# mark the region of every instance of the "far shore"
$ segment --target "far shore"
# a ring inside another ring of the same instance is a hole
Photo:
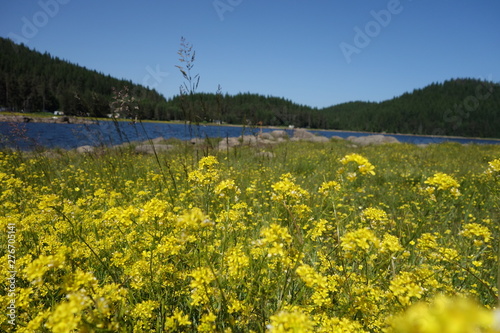
[[[37,123],[73,124],[96,124],[100,122],[118,121],[121,122],[145,122],[169,124],[182,124],[187,123],[184,121],[143,120],[138,120],[118,118],[119,119],[105,118],[79,117],[73,116],[57,116],[43,115],[32,113],[6,112],[0,112],[0,122],[30,123],[28,122]],[[324,129],[306,128],[309,131],[323,131],[335,133],[356,133],[370,135],[375,135],[379,134],[387,136],[395,136],[399,135],[420,137],[437,138],[469,139],[484,140],[491,140],[500,142],[500,138],[471,137],[453,136],[438,135],[418,134],[396,133],[376,132],[347,130]],[[207,126],[220,126],[264,128],[269,129],[293,130],[298,128],[283,126],[266,126],[242,125],[222,123],[210,123],[197,123],[194,125]]]
[[[28,113],[22,114],[17,113],[13,114],[0,113],[0,122],[28,123],[43,123],[74,124],[92,124],[97,122],[97,120],[82,117],[66,116],[52,116],[36,115]]]

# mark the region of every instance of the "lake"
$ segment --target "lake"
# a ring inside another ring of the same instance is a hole
[[[85,145],[97,146],[104,145],[109,146],[134,141],[143,141],[160,137],[187,140],[194,138],[217,137],[224,138],[255,134],[259,133],[260,128],[255,128],[239,126],[213,125],[193,125],[147,122],[139,123],[104,121],[93,124],[66,124],[44,123],[22,123],[0,122],[0,148],[8,147],[26,150],[31,150],[38,147],[71,149]],[[448,141],[462,143],[493,144],[500,144],[500,140],[426,136],[410,135],[386,134],[396,138],[401,142],[419,144],[438,143]],[[330,138],[335,135],[341,137],[373,135],[373,133],[342,131],[310,130],[312,133]],[[272,132],[274,128],[263,128],[261,132]],[[293,135],[293,129],[286,129],[289,135]]]

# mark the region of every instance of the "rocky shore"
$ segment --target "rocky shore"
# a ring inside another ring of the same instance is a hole
[[[331,138],[316,135],[304,129],[295,129],[291,138],[285,130],[275,130],[271,132],[261,133],[258,135],[247,135],[236,137],[231,137],[220,140],[215,148],[219,150],[225,150],[243,146],[247,146],[263,148],[269,147],[287,141],[304,141],[325,143],[333,140],[345,140],[337,135]],[[172,144],[168,140],[162,137],[158,137],[149,141],[141,142],[124,143],[114,147],[124,147],[131,146],[137,154],[153,154],[168,151],[176,147]],[[370,135],[361,137],[351,136],[345,139],[346,141],[351,142],[353,146],[364,146],[372,144],[376,145],[390,143],[400,143],[395,137],[380,135]],[[75,151],[79,153],[91,153],[100,148],[86,145],[76,148]],[[207,144],[206,139],[200,138],[194,138],[189,141],[192,145],[201,146]],[[273,153],[263,151],[262,154],[271,154]]]
[[[89,119],[84,118],[69,116],[55,116],[51,117],[31,116],[30,114],[22,115],[8,115],[0,114],[0,122],[28,123],[44,123],[77,124],[92,124],[96,121]]]

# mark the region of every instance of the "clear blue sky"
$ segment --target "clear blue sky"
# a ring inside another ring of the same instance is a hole
[[[168,98],[178,94],[183,79],[177,68],[180,37],[184,36],[193,45],[197,55],[193,72],[201,75],[199,91],[215,92],[219,83],[224,93],[248,92],[283,97],[298,103],[320,108],[354,100],[375,101],[386,100],[432,83],[459,77],[470,77],[500,82],[500,1],[496,0],[296,0],[292,1],[274,0],[84,0],[13,0],[0,2],[0,36],[23,42],[29,47],[113,76],[149,85]]]

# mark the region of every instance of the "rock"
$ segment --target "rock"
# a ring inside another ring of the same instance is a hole
[[[293,137],[298,139],[305,140],[311,139],[311,138],[315,136],[314,134],[309,132],[304,129],[295,129],[294,132]]]
[[[135,147],[135,152],[137,153],[150,154],[158,153],[168,151],[172,149],[173,147],[172,145],[164,144],[158,144],[154,145],[148,144],[142,144]]]
[[[300,140],[315,142],[328,142],[330,141],[327,137],[321,136],[316,135],[303,129],[296,129],[293,136],[292,140],[295,141],[302,141]]]
[[[281,138],[280,138],[276,141],[275,141],[271,139],[259,139],[258,141],[259,145],[271,145],[275,143],[279,142],[279,140],[285,140]]]
[[[238,140],[241,145],[252,145],[256,143],[257,139],[255,136],[249,135],[246,135],[238,137]]]
[[[226,138],[220,141],[218,145],[218,149],[221,150],[226,150],[226,149],[234,147],[240,144],[240,141],[237,139],[239,138],[231,137],[230,138]]]
[[[153,143],[154,144],[158,144],[166,140],[164,139],[166,138],[164,138],[160,136],[160,137],[155,138],[151,140]]]
[[[282,130],[275,130],[270,133],[272,137],[276,139],[279,138],[288,138],[288,135],[286,131]]]
[[[260,138],[258,139],[267,140],[273,140],[273,136],[269,133],[265,132],[267,133],[260,133],[258,137]]]
[[[226,138],[221,140],[218,145],[218,150],[223,150],[234,147],[239,146],[254,146],[267,145],[271,145],[278,142],[286,140],[280,137],[276,138],[272,136],[267,136],[267,135],[262,138],[262,136],[257,137],[253,135],[243,135],[245,136]]]
[[[346,139],[356,144],[358,144],[364,146],[372,144],[378,144],[395,143],[399,143],[399,141],[395,138],[390,136],[378,135],[368,135],[370,136],[365,136],[357,137],[351,136]]]
[[[325,143],[330,141],[327,137],[321,136],[314,136],[308,139],[307,140],[312,142],[316,142]]]
[[[95,147],[89,145],[85,145],[83,146],[77,147],[76,150],[77,153],[90,153],[94,152],[95,148]]]

